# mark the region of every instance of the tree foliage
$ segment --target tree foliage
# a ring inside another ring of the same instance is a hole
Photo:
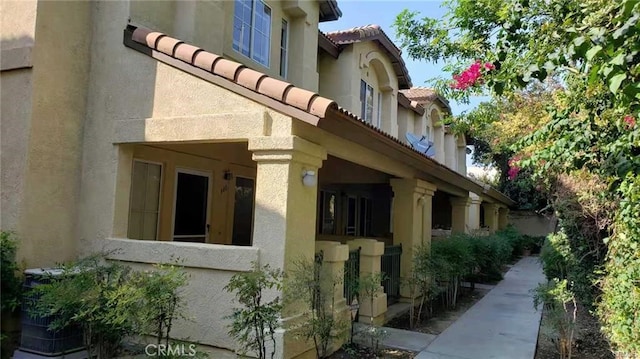
[[[596,197],[620,205],[619,210],[606,212],[609,223],[595,236],[585,237],[576,231],[567,233],[573,249],[597,248],[604,244],[604,272],[598,275],[600,263],[594,259],[589,269],[591,275],[598,276],[602,294],[597,304],[604,331],[619,356],[640,356],[640,325],[637,317],[640,310],[640,259],[638,224],[640,168],[640,125],[638,121],[640,110],[640,6],[638,0],[508,0],[499,2],[486,0],[450,0],[445,2],[448,14],[444,21],[437,21],[406,10],[397,16],[396,27],[403,46],[411,58],[432,61],[442,60],[449,61],[448,70],[457,76],[478,61],[493,63],[494,69],[482,74],[470,89],[460,90],[448,79],[435,80],[436,88],[451,99],[466,100],[470,94],[488,92],[499,99],[494,106],[534,83],[544,81],[550,77],[558,78],[563,87],[561,101],[545,108],[547,121],[522,136],[509,148],[524,155],[516,162],[519,167],[529,169],[531,177],[551,194],[560,176],[586,172],[595,177],[603,189]],[[569,229],[576,223],[570,214],[563,220],[561,211],[561,225]],[[519,111],[528,111],[525,104],[518,104]],[[593,239],[602,241],[596,246],[590,246]]]
[[[283,274],[281,270],[271,268],[267,265],[261,266],[255,263],[252,271],[239,273],[234,275],[224,289],[235,294],[236,300],[242,307],[234,309],[233,314],[228,317],[233,321],[229,326],[229,334],[235,338],[244,348],[243,354],[250,350],[256,354],[259,359],[274,358],[277,350],[275,336],[276,329],[279,325],[280,315],[283,306],[281,299],[277,296],[268,301],[268,291],[278,291],[282,289]]]

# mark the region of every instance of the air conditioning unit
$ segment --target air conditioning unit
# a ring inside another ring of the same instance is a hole
[[[72,359],[84,359],[89,357],[83,343],[83,331],[79,325],[72,325],[62,329],[54,331],[50,330],[49,325],[57,318],[53,316],[34,316],[32,310],[39,299],[37,294],[30,290],[41,284],[48,283],[52,278],[63,274],[62,269],[26,269],[25,274],[24,291],[21,308],[21,335],[20,346],[14,353],[13,359],[37,359],[44,358],[55,359],[59,358]]]

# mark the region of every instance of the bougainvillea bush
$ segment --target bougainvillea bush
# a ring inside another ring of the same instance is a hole
[[[395,28],[410,58],[433,61],[446,60],[453,76],[477,62],[493,64],[494,68],[484,72],[469,86],[451,86],[454,77],[435,81],[435,85],[445,96],[464,101],[471,94],[490,93],[497,104],[553,77],[562,87],[550,96],[560,95],[560,100],[544,109],[547,121],[520,135],[509,149],[523,157],[511,163],[522,171],[527,168],[543,193],[554,194],[561,176],[578,177],[586,172],[600,187],[602,191],[579,194],[569,191],[566,202],[553,202],[561,221],[573,250],[589,258],[588,275],[594,278],[592,297],[605,333],[618,357],[640,357],[640,212],[640,43],[640,2],[633,0],[608,1],[604,0],[453,0],[445,2],[449,12],[444,21],[426,18],[406,10],[398,15]],[[586,217],[577,223],[577,211],[591,212],[582,203],[615,204],[615,209],[597,212],[606,218]],[[578,223],[606,223],[593,236],[572,229]],[[473,127],[477,124],[472,121],[465,126]]]

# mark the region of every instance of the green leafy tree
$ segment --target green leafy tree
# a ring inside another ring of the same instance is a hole
[[[270,291],[280,291],[282,287],[283,274],[280,270],[271,268],[267,264],[261,267],[256,262],[252,271],[239,273],[234,275],[224,289],[229,292],[234,293],[237,301],[242,307],[234,309],[233,314],[227,318],[233,320],[229,327],[229,334],[241,343],[243,348],[253,351],[262,359],[275,356],[276,350],[276,341],[274,336],[278,327],[281,311],[283,306],[281,299],[277,296],[268,301]],[[273,344],[271,348],[266,347],[269,340]],[[268,349],[272,350],[269,355]]]
[[[313,341],[318,359],[327,357],[332,349],[334,341],[347,336],[349,322],[344,318],[337,317],[334,312],[336,307],[335,298],[335,292],[343,288],[342,284],[343,274],[336,275],[332,274],[328,266],[323,264],[323,252],[316,254],[314,260],[300,259],[295,262],[285,281],[285,293],[287,306],[298,306],[302,304],[304,322],[300,330],[304,339]]]
[[[608,212],[611,224],[602,229],[601,243],[605,245],[604,270],[599,281],[602,292],[598,313],[606,333],[619,357],[640,356],[640,321],[636,320],[640,301],[640,258],[637,218],[640,200],[636,193],[640,174],[640,126],[637,122],[640,114],[640,6],[637,0],[606,1],[602,0],[509,0],[500,2],[485,0],[451,0],[444,3],[449,12],[444,21],[420,17],[416,12],[404,11],[397,17],[396,28],[403,45],[410,57],[432,61],[445,60],[451,64],[447,68],[455,75],[454,80],[440,79],[435,81],[436,87],[446,96],[465,101],[471,94],[488,92],[495,96],[508,96],[538,81],[543,81],[551,76],[559,78],[564,88],[561,106],[551,106],[546,109],[549,120],[517,142],[512,148],[514,152],[527,148],[536,148],[517,162],[518,167],[530,169],[532,178],[551,190],[561,174],[587,171],[605,185],[603,196],[608,202],[621,204],[620,210]],[[590,245],[593,237],[583,238],[568,232],[574,250],[599,247]],[[591,256],[590,272],[597,275],[600,265],[596,248],[577,257]],[[562,228],[570,228],[569,224],[560,217]],[[477,60],[485,69],[478,70]],[[624,294],[616,288],[625,288]]]

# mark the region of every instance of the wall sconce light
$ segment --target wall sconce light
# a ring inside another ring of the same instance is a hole
[[[229,170],[225,170],[223,177],[224,180],[229,181],[233,179],[233,173]]]
[[[311,187],[315,186],[317,183],[317,179],[315,171],[307,170],[303,172],[302,177],[302,181],[304,185],[304,186]]]
[[[418,204],[421,206],[425,206],[426,204],[426,198],[424,195],[418,198]]]

